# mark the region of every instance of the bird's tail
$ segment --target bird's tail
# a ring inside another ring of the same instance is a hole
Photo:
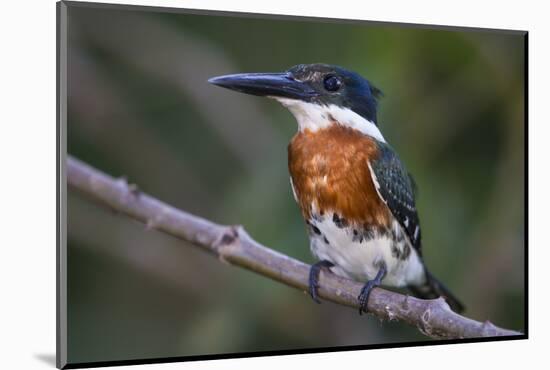
[[[464,306],[450,291],[447,287],[436,278],[426,269],[425,271],[426,277],[426,282],[422,285],[412,286],[408,286],[408,288],[413,294],[419,298],[426,299],[434,299],[439,297],[443,297],[449,305],[454,312],[460,313],[464,311]]]

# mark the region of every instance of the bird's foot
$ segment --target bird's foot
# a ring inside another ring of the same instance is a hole
[[[358,297],[359,305],[359,313],[361,316],[363,312],[366,313],[368,312],[368,300],[371,292],[373,288],[379,286],[382,280],[385,276],[387,271],[385,265],[382,265],[379,270],[375,278],[367,282],[363,287]]]
[[[329,268],[334,266],[334,264],[327,260],[321,260],[311,266],[309,274],[309,293],[313,300],[317,303],[321,303],[318,297],[318,293],[319,283],[318,281],[321,268]]]

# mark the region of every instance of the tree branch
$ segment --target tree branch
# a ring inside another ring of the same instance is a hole
[[[104,205],[146,224],[146,228],[158,230],[187,241],[217,256],[220,260],[255,272],[298,289],[306,291],[308,286],[308,275],[310,266],[263,246],[251,238],[241,226],[223,226],[177,209],[141,192],[135,185],[129,185],[125,179],[115,179],[70,156],[67,159],[67,178],[69,187],[78,190]],[[424,334],[433,338],[445,339],[523,335],[519,332],[500,328],[487,321],[482,323],[454,313],[443,299],[423,300],[378,288],[374,288],[368,302],[368,311],[383,320],[399,320],[415,326]],[[358,309],[357,297],[362,287],[360,283],[339,277],[331,273],[321,272],[320,281],[319,296],[327,300]]]

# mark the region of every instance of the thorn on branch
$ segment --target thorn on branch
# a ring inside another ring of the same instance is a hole
[[[481,328],[481,333],[488,335],[491,335],[491,332],[493,332],[495,327],[489,320],[486,320],[482,323]]]
[[[128,180],[127,176],[121,176],[119,180],[120,183],[127,189],[129,193],[135,197],[140,197],[138,196],[142,193],[138,185],[134,183],[129,183]]]
[[[240,247],[240,243],[239,239],[240,235],[240,232],[243,228],[239,225],[227,226],[219,239],[215,244],[215,248],[218,254],[220,261],[226,263],[230,263],[228,257],[234,254],[235,250]]]
[[[129,184],[128,185],[128,189],[133,196],[137,197],[141,194],[141,190],[139,188],[137,184],[133,183]]]
[[[123,186],[127,187],[128,183],[128,179],[126,175],[122,175],[118,180],[118,182],[122,184]]]
[[[237,227],[233,226],[230,226],[227,231],[223,233],[219,243],[220,248],[221,247],[229,245],[235,242],[235,241],[238,237],[238,232]]]
[[[445,298],[441,296],[435,299],[435,303],[442,309],[446,310],[450,310],[452,311],[449,305],[445,299]]]

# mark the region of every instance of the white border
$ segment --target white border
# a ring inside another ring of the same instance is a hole
[[[52,368],[52,363],[40,359],[55,354],[55,49],[55,2],[51,0],[8,1],[3,6],[1,27],[2,53],[2,118],[1,129],[2,207],[1,218],[2,274],[1,337],[3,341],[2,368]],[[543,351],[547,348],[549,299],[545,290],[548,280],[546,273],[550,249],[544,236],[549,208],[549,162],[546,139],[550,137],[546,90],[549,85],[548,72],[550,66],[547,12],[544,2],[463,1],[457,2],[425,1],[364,1],[342,0],[335,2],[277,0],[268,2],[245,0],[133,1],[111,1],[120,3],[329,17],[497,28],[526,29],[530,31],[530,155],[532,165],[530,169],[530,212],[530,341],[519,341],[335,353],[137,366],[132,369],[253,369],[310,368],[357,368],[386,369],[390,368],[457,369],[480,368],[517,369],[541,362],[546,363]]]

